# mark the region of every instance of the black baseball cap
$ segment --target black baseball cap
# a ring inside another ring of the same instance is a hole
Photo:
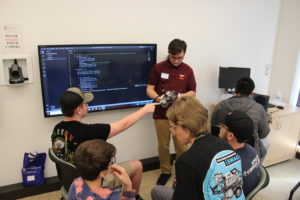
[[[77,108],[80,104],[85,103],[87,103],[93,100],[94,97],[92,93],[86,93],[82,92],[79,88],[73,87],[72,88],[68,88],[62,95],[60,99],[60,102],[61,108],[66,110],[73,109]]]
[[[240,143],[251,139],[253,135],[254,129],[254,125],[252,119],[244,112],[237,110],[229,113],[225,116],[225,120],[224,125],[226,125],[229,131],[232,132]]]

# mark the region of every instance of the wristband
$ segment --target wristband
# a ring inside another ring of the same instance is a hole
[[[181,96],[181,93],[178,93],[177,99],[178,97],[178,100]]]

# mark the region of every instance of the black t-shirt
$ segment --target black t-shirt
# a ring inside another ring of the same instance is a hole
[[[76,121],[62,121],[55,126],[51,136],[52,144],[54,148],[56,155],[62,159],[68,162],[73,162],[72,157],[73,159],[74,152],[79,144],[91,139],[101,139],[106,141],[109,135],[110,131],[110,124],[86,124]]]
[[[173,200],[192,199],[224,199],[227,197],[233,200],[236,199],[244,199],[244,195],[242,189],[242,173],[240,156],[236,153],[228,143],[217,137],[207,134],[205,136],[198,138],[190,148],[179,157],[175,165],[176,167],[176,185],[173,196]]]

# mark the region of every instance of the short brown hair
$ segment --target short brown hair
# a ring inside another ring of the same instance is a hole
[[[200,133],[204,132],[208,130],[208,112],[206,108],[194,97],[190,96],[186,96],[188,97],[183,97],[175,101],[173,105],[169,108],[166,115],[169,120],[176,125],[179,125],[188,130],[189,130],[193,137],[194,137]]]
[[[90,180],[95,180],[98,176],[101,171],[108,169],[110,163],[113,156],[115,156],[116,150],[116,148],[111,144],[99,139],[94,139],[83,142],[79,145],[75,152],[74,157],[74,163],[77,168],[80,175],[83,179]]]
[[[185,54],[187,47],[187,45],[185,41],[179,39],[175,39],[173,40],[169,43],[168,50],[170,54],[174,55],[182,52],[182,50]]]

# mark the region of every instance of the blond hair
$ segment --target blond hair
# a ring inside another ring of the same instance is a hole
[[[186,129],[191,133],[192,137],[194,137],[199,134],[208,130],[208,112],[206,108],[194,97],[190,96],[186,96],[188,97],[183,97],[175,101],[171,107],[167,111],[166,115],[169,120],[170,121],[176,125],[179,125]]]

